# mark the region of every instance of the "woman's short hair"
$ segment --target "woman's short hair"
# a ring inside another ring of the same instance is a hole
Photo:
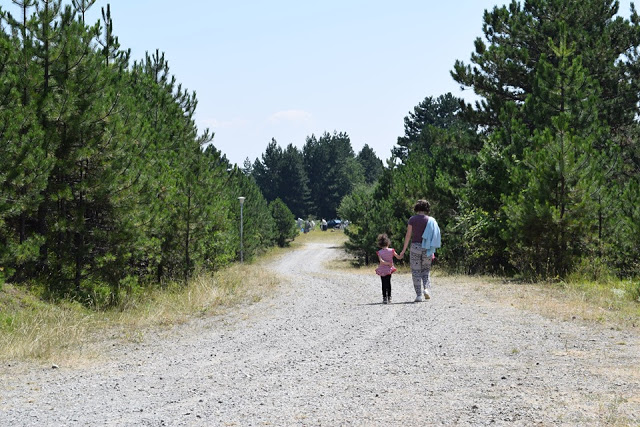
[[[430,213],[430,203],[425,200],[421,199],[416,202],[416,203],[414,207],[414,211],[417,212],[421,212]]]
[[[377,238],[378,247],[382,248],[384,247],[388,247],[390,244],[391,243],[389,237],[386,235],[388,234],[379,234]]]

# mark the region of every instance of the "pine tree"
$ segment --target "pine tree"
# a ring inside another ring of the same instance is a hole
[[[588,249],[595,241],[593,234],[598,225],[592,218],[597,205],[592,195],[599,193],[605,184],[606,178],[601,172],[606,164],[598,149],[606,139],[607,129],[601,124],[598,115],[599,87],[586,73],[582,66],[581,57],[575,53],[575,45],[568,47],[565,33],[561,33],[558,43],[550,42],[554,58],[541,57],[532,96],[527,101],[524,108],[532,114],[539,114],[551,118],[551,126],[536,130],[522,156],[522,162],[512,164],[509,174],[512,182],[523,189],[506,199],[505,208],[508,220],[507,239],[509,243],[507,247],[513,264],[521,271],[526,272],[530,267],[538,276],[563,275],[570,271],[577,257],[587,254]]]
[[[308,136],[303,151],[305,169],[309,182],[315,216],[319,218],[334,218],[342,198],[351,192],[355,186],[364,182],[364,175],[361,167],[354,155],[349,136],[345,132],[330,134],[326,132],[318,139],[314,135]]]
[[[286,205],[297,217],[306,218],[310,212],[311,202],[311,196],[308,184],[308,179],[304,167],[304,160],[302,152],[291,144],[289,144],[282,153],[282,163],[279,172],[280,176],[283,177],[279,191],[278,190],[279,197]]]
[[[514,0],[509,5],[496,7],[491,11],[485,12],[483,29],[485,40],[478,38],[475,42],[475,51],[471,56],[471,66],[457,60],[452,75],[455,80],[463,86],[472,88],[482,99],[474,107],[468,106],[467,110],[474,118],[474,122],[492,128],[504,125],[500,116],[507,103],[512,102],[521,107],[533,90],[538,63],[543,56],[549,58],[553,56],[548,40],[558,40],[565,27],[567,43],[582,53],[582,62],[586,72],[601,86],[602,118],[614,131],[632,122],[639,94],[638,70],[633,64],[619,59],[626,56],[632,57],[636,47],[640,44],[640,34],[630,22],[617,15],[619,3],[613,0],[527,0],[522,3]],[[533,129],[537,125],[524,113],[517,118]],[[634,10],[632,17],[632,22],[639,22]]]
[[[253,179],[241,173],[236,167],[230,173],[229,189],[227,196],[231,207],[228,220],[232,226],[229,231],[229,241],[236,251],[236,259],[240,259],[239,253],[240,243],[240,205],[237,197],[245,197],[243,218],[243,244],[245,261],[261,253],[275,241],[275,223],[267,202]]]
[[[367,145],[366,143],[358,154],[356,158],[362,169],[364,174],[364,179],[365,183],[370,185],[376,182],[379,176],[381,175],[384,168],[383,162],[377,157],[373,149]]]
[[[282,148],[278,144],[276,140],[272,138],[265,151],[262,155],[262,160],[255,159],[252,170],[252,175],[262,192],[267,201],[272,201],[280,197],[281,189],[285,186],[284,177],[281,172],[284,165]]]
[[[279,247],[284,247],[288,245],[289,241],[293,240],[298,233],[294,215],[283,201],[277,198],[268,205],[274,221],[275,240]]]
[[[279,198],[286,204],[289,209],[299,217],[306,217],[310,209],[310,193],[302,153],[290,143],[284,151],[278,144],[276,140],[272,139],[262,156],[262,160],[256,159],[251,168],[251,175],[255,180],[268,202]]]
[[[632,10],[631,22],[616,16],[618,5],[615,1],[576,1],[532,0],[495,8],[484,16],[485,40],[477,39],[470,66],[458,61],[451,75],[462,85],[471,87],[483,100],[465,109],[466,116],[486,132],[487,138],[478,158],[478,168],[470,171],[460,205],[462,209],[456,227],[464,237],[461,247],[475,240],[478,244],[468,249],[472,255],[482,248],[502,270],[511,268],[534,275],[565,274],[583,258],[587,263],[602,262],[608,245],[604,240],[624,218],[618,203],[627,179],[618,174],[619,156],[625,149],[623,136],[632,125],[637,111],[639,77],[636,57],[640,38],[637,28],[638,16]],[[615,185],[604,185],[611,180]]]
[[[33,61],[34,51],[29,24],[27,18],[34,1],[25,1],[18,4],[23,12],[22,19],[18,21],[0,8],[0,80],[4,83],[0,87],[0,262],[9,277],[17,272],[18,276],[23,277],[27,270],[31,270],[45,240],[34,227],[40,200],[53,164],[52,159],[47,156],[44,134],[35,114],[37,102],[37,96],[32,87],[39,77],[37,63]],[[4,21],[9,25],[9,31],[5,31]],[[14,30],[21,38],[13,37]]]

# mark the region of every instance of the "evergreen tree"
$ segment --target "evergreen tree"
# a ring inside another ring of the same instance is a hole
[[[253,256],[274,243],[274,222],[267,204],[253,180],[231,167],[225,157],[209,144],[213,136],[206,131],[199,135],[193,119],[197,103],[196,94],[185,91],[170,73],[166,59],[157,51],[129,67],[129,51],[122,51],[115,33],[109,6],[102,10],[102,24],[87,25],[85,18],[96,0],[71,0],[71,6],[52,0],[15,0],[21,14],[17,19],[0,9],[0,153],[0,265],[3,276],[15,282],[41,281],[51,297],[67,296],[94,305],[117,304],[122,292],[133,292],[137,286],[159,284],[170,278],[185,278],[200,268],[216,269],[239,257],[238,194],[247,197],[245,224],[247,256]]]
[[[252,170],[252,175],[262,192],[267,201],[272,201],[279,197],[284,184],[285,177],[280,173],[283,167],[283,152],[276,140],[272,138],[265,151],[262,155],[262,160],[255,159]]]
[[[279,173],[282,178],[282,185],[279,191],[279,197],[294,214],[298,217],[306,218],[310,211],[311,201],[311,196],[308,184],[308,179],[304,167],[304,160],[302,152],[290,143],[282,153],[282,163]]]
[[[40,200],[47,184],[48,177],[53,165],[52,158],[48,154],[44,133],[36,116],[36,110],[39,100],[35,87],[41,76],[38,65],[34,60],[35,54],[30,31],[33,24],[28,22],[28,17],[34,1],[16,3],[22,10],[21,20],[17,20],[0,8],[0,79],[3,83],[0,87],[0,263],[9,277],[16,273],[20,277],[24,277],[28,270],[34,270],[34,262],[38,259],[40,249],[44,242],[43,236],[38,233],[35,224]],[[20,34],[21,39],[13,36],[14,31]],[[5,30],[4,22],[8,23],[10,31]]]
[[[614,132],[633,121],[639,94],[638,68],[631,62],[620,58],[634,58],[636,49],[640,42],[640,35],[634,24],[617,16],[619,2],[612,0],[526,0],[522,2],[514,0],[508,5],[501,6],[485,12],[483,28],[485,40],[478,38],[475,42],[475,51],[471,56],[471,66],[457,60],[452,75],[454,79],[463,86],[472,88],[482,98],[473,109],[468,105],[468,112],[472,114],[475,122],[491,128],[505,124],[499,117],[508,102],[521,106],[533,91],[538,63],[542,57],[551,58],[553,53],[547,40],[559,40],[562,32],[566,32],[568,45],[574,45],[577,52],[581,52],[583,66],[587,74],[597,81],[601,89],[602,120],[608,124]],[[519,119],[531,129],[538,124],[520,110]],[[632,11],[632,22],[640,22],[636,13]]]
[[[262,156],[262,161],[256,159],[251,169],[251,175],[256,181],[266,199],[272,201],[279,198],[299,217],[306,217],[309,211],[310,199],[307,176],[304,168],[303,155],[297,148],[290,144],[283,150],[278,145],[276,140],[272,139]]]
[[[243,166],[242,171],[245,175],[249,176],[252,175],[253,170],[253,166],[250,159],[247,157],[246,157],[243,163]]]
[[[283,201],[278,198],[269,204],[270,211],[274,220],[275,230],[275,240],[279,247],[284,247],[288,245],[289,241],[293,240],[298,233],[294,215]]]
[[[349,136],[345,133],[335,133],[331,135],[325,132],[319,139],[312,135],[307,138],[303,151],[305,168],[309,181],[309,186],[311,193],[315,216],[319,218],[334,218],[342,198],[351,192],[356,185],[364,182],[364,176],[362,168],[356,159],[351,145]]]
[[[358,154],[356,158],[362,169],[365,183],[370,185],[375,183],[380,175],[381,175],[384,168],[383,162],[377,157],[373,149],[366,144]]]
[[[522,190],[504,199],[507,220],[508,250],[513,264],[523,273],[531,268],[535,274],[546,276],[566,274],[570,270],[575,259],[587,253],[590,246],[599,246],[593,238],[597,223],[592,220],[591,215],[597,208],[597,203],[591,196],[600,192],[606,181],[601,155],[595,148],[605,140],[607,130],[599,121],[597,108],[599,96],[597,85],[585,74],[580,58],[562,35],[558,44],[552,43],[553,59],[541,58],[533,93],[524,106],[530,113],[548,116],[552,118],[550,127],[536,130],[522,156],[522,162],[509,165],[511,181]]]
[[[382,216],[380,211],[376,209],[376,201],[374,198],[374,186],[359,185],[348,195],[343,198],[339,207],[338,213],[341,218],[349,220],[349,225],[344,231],[349,240],[345,244],[345,249],[356,256],[358,261],[367,265],[376,259],[376,237],[386,229],[377,227]]]
[[[393,155],[403,161],[406,160],[410,152],[419,150],[428,152],[433,142],[430,132],[431,128],[450,130],[464,128],[469,129],[473,127],[465,121],[460,120],[459,116],[462,110],[463,100],[454,97],[450,92],[437,98],[427,97],[414,108],[414,111],[404,118],[404,127],[405,135],[397,138],[397,146],[393,150]]]
[[[529,274],[565,274],[582,258],[603,257],[606,245],[601,237],[611,235],[615,226],[624,220],[618,204],[625,180],[618,172],[621,135],[631,126],[637,110],[639,80],[635,54],[640,40],[637,28],[638,16],[632,11],[632,23],[616,16],[618,4],[612,1],[568,1],[536,0],[495,8],[484,16],[485,41],[478,38],[470,66],[458,61],[452,75],[461,85],[471,87],[484,99],[473,108],[467,106],[466,111],[475,124],[483,125],[488,137],[478,157],[479,168],[470,170],[456,227],[468,252],[492,257],[492,265],[500,269],[511,268]],[[604,182],[612,180],[617,184],[605,187]]]
[[[266,200],[253,179],[244,175],[238,168],[233,168],[230,175],[229,190],[226,195],[231,203],[228,220],[233,225],[230,231],[231,244],[236,248],[237,259],[239,259],[240,237],[240,205],[237,197],[245,197],[243,212],[243,246],[245,259],[249,259],[261,253],[275,241],[275,222]]]

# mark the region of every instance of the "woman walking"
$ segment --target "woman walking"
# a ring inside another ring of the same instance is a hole
[[[410,242],[410,265],[413,283],[416,294],[415,302],[420,302],[431,297],[430,269],[434,254],[435,247],[440,247],[440,234],[438,226],[434,219],[429,217],[430,209],[430,204],[425,200],[418,200],[414,207],[415,215],[411,216],[408,222],[403,248],[400,254],[401,259],[403,257]],[[423,236],[430,220],[434,222],[429,227],[429,236],[433,236],[433,230],[437,230],[437,242],[431,237],[428,242],[425,241],[425,247],[423,247]]]

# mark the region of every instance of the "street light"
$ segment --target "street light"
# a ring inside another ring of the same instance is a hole
[[[242,197],[238,197],[238,199],[240,203],[241,210],[240,221],[240,247],[241,263],[243,263],[243,206],[245,199],[245,197],[240,196]]]

